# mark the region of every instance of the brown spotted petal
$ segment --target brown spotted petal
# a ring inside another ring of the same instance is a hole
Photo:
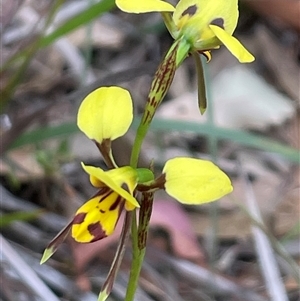
[[[107,236],[112,234],[114,230],[122,210],[124,206],[124,199],[117,193],[107,188],[101,190],[98,194],[83,205],[79,208],[73,220],[72,231],[72,236],[77,242],[84,243],[88,243],[96,241],[104,238]]]

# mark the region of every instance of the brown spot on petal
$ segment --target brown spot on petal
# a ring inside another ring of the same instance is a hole
[[[101,209],[99,210],[101,214],[102,212],[103,214],[107,211]]]
[[[100,224],[98,223],[93,223],[95,224],[90,224],[87,229],[88,229],[89,233],[94,237],[91,241],[92,242],[96,242],[94,241],[100,240],[108,236],[106,235],[105,231],[102,228]]]
[[[88,214],[86,213],[82,212],[84,213],[78,213],[74,218],[72,223],[75,224],[80,224],[84,222],[85,216]]]
[[[218,18],[214,19],[210,24],[212,25],[215,25],[224,29],[224,19],[222,18]]]
[[[99,199],[99,203],[107,197],[112,193],[114,192],[108,187],[104,187],[100,189],[95,196],[99,196],[100,197]]]
[[[187,15],[187,14],[191,16],[192,16],[196,13],[198,8],[197,5],[195,5],[188,7],[182,14],[182,16]]]
[[[114,203],[110,206],[109,211],[113,211],[114,210],[119,206],[121,201],[122,201],[122,197],[118,196]]]

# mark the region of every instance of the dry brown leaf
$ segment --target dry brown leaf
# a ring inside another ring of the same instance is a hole
[[[181,205],[176,202],[171,200],[167,200],[159,199],[154,202],[153,212],[151,218],[151,227],[160,227],[164,229],[169,233],[173,252],[177,256],[186,259],[195,261],[198,263],[204,262],[204,255],[197,240],[197,237],[189,217]]]

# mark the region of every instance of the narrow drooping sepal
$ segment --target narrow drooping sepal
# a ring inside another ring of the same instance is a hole
[[[40,261],[40,264],[42,264],[46,262],[46,260],[47,262],[49,258],[53,256],[52,255],[55,253],[55,249],[52,247],[47,247],[44,251],[44,252]]]
[[[98,301],[104,301],[107,299],[111,292],[119,269],[125,252],[126,246],[128,239],[129,238],[131,217],[132,213],[130,212],[126,212],[122,230],[119,241],[118,247],[112,264],[109,272],[100,292],[98,299]]]
[[[164,187],[167,193],[182,203],[187,204],[201,204],[211,202],[216,200],[231,192],[233,189],[229,177],[213,163],[211,161],[182,157],[178,157],[167,161],[164,167],[163,172],[165,179]]]
[[[61,244],[66,238],[68,235],[72,225],[73,221],[71,221],[56,235],[48,245],[44,251],[40,264],[42,264],[46,262],[56,251]]]
[[[205,83],[205,79],[203,67],[201,60],[198,53],[197,52],[193,52],[192,54],[194,58],[196,65],[196,69],[198,85],[198,105],[200,112],[203,115],[205,113],[207,106],[206,87]]]
[[[98,301],[104,301],[109,297],[110,293],[111,292],[108,292],[104,287],[103,291],[102,289],[98,297]]]

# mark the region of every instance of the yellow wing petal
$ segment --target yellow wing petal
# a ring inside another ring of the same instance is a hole
[[[119,8],[121,10],[125,12],[132,13],[137,13],[156,12],[173,12],[175,9],[172,5],[164,1],[158,0],[116,0],[116,4]]]
[[[78,111],[77,122],[79,129],[87,135],[89,139],[96,140],[99,144],[105,139],[113,140],[125,134],[127,131],[133,119],[133,108],[131,96],[127,90],[116,86],[110,87],[102,87],[91,92],[83,101],[80,106]]]
[[[96,241],[104,238],[107,236],[112,234],[114,230],[122,209],[124,205],[124,201],[118,194],[108,189],[103,188],[101,194],[91,199],[79,208],[73,220],[72,231],[72,237],[77,241],[83,243],[88,243]]]
[[[179,157],[167,161],[163,170],[166,178],[165,187],[166,192],[180,202],[186,204],[200,204],[210,202],[218,199],[232,191],[232,186],[229,177],[215,165],[209,161],[197,159],[181,157]]]
[[[221,42],[225,45],[228,50],[242,63],[249,63],[255,60],[254,56],[246,49],[244,47],[238,40],[229,34],[221,28],[219,26],[213,25],[209,25],[210,28]]]

